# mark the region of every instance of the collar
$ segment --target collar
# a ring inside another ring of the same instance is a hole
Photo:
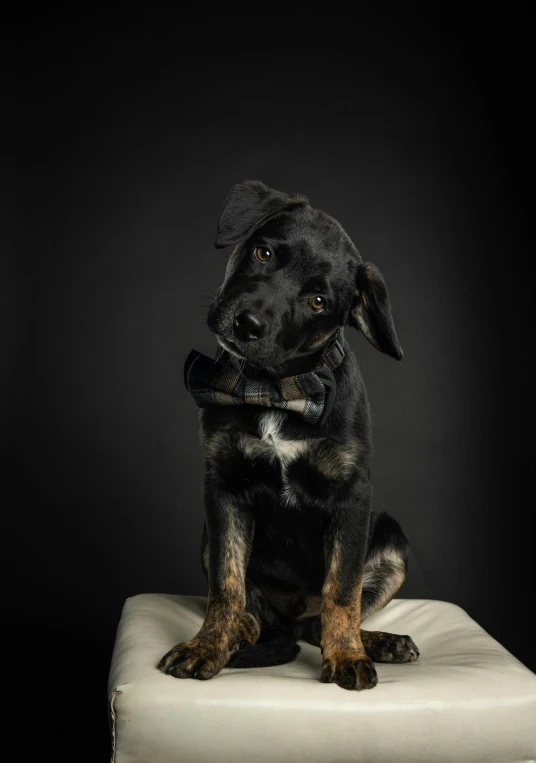
[[[247,378],[241,371],[241,361],[225,351],[216,361],[196,351],[191,351],[185,363],[184,376],[185,385],[200,408],[216,405],[231,406],[247,404],[292,411],[308,424],[323,424],[331,411],[336,393],[336,382],[333,372],[342,362],[345,356],[343,345],[343,331],[340,327],[332,337],[316,366],[310,371],[277,379],[265,377]]]

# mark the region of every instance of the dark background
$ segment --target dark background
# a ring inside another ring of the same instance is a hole
[[[366,260],[376,262],[386,278],[405,359],[400,365],[377,352],[359,334],[347,331],[367,384],[373,415],[375,508],[391,511],[401,522],[412,544],[410,575],[400,596],[453,600],[532,669],[536,669],[527,604],[533,595],[532,471],[529,391],[531,281],[526,192],[528,119],[524,19],[454,17],[438,4],[435,11],[398,16],[380,6],[377,17],[321,17],[309,10],[302,20],[266,9],[263,19],[193,17],[138,13],[72,18],[53,8],[3,26],[14,105],[6,111],[16,150],[15,194],[8,194],[18,244],[7,264],[6,377],[7,459],[5,561],[6,627],[15,640],[14,665],[38,673],[42,705],[55,707],[58,739],[76,738],[85,723],[87,759],[107,759],[106,681],[117,624],[125,597],[144,592],[206,593],[198,556],[202,519],[202,467],[196,406],[182,386],[182,364],[192,346],[209,354],[214,346],[204,320],[210,296],[223,277],[226,254],[212,249],[221,200],[234,183],[252,177],[284,191],[301,193],[341,222]],[[77,719],[64,721],[73,704]]]

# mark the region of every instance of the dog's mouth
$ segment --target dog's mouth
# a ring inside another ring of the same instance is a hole
[[[223,337],[219,334],[216,335],[218,342],[221,347],[232,355],[236,357],[241,360],[247,360],[247,358],[242,354],[234,341],[227,339]]]
[[[270,372],[285,364],[292,355],[292,353],[287,353],[283,358],[280,352],[259,352],[258,343],[247,343],[245,346],[241,343],[217,333],[216,336],[219,346],[228,352],[239,360],[246,362],[252,367],[256,369]]]

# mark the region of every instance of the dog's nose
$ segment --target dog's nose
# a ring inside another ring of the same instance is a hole
[[[243,310],[235,316],[234,323],[234,332],[236,337],[242,341],[256,340],[264,336],[266,329],[266,324],[248,310]]]

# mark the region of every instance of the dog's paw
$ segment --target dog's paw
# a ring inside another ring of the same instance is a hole
[[[367,656],[375,662],[392,663],[407,663],[416,661],[420,654],[419,650],[413,641],[410,636],[379,632],[369,632],[361,631],[362,640]]]
[[[211,627],[201,632],[188,642],[181,643],[172,648],[160,661],[157,667],[164,673],[180,678],[195,678],[201,680],[206,680],[216,676],[228,662],[232,653],[242,647],[256,643],[260,634],[260,626],[256,618],[248,612],[244,612],[234,626],[229,629]]]
[[[238,630],[240,645],[251,645],[256,643],[259,637],[261,629],[258,620],[253,615],[248,612],[244,612],[240,618]]]
[[[218,674],[230,658],[230,650],[220,643],[200,638],[195,638],[190,641],[178,644],[169,651],[159,662],[158,669],[164,673],[179,678],[193,678],[201,680],[207,680]]]
[[[328,657],[324,657],[322,667],[320,681],[326,683],[336,683],[341,687],[348,690],[354,690],[371,689],[378,683],[377,673],[373,662],[369,658],[350,653],[350,654],[341,653]]]

